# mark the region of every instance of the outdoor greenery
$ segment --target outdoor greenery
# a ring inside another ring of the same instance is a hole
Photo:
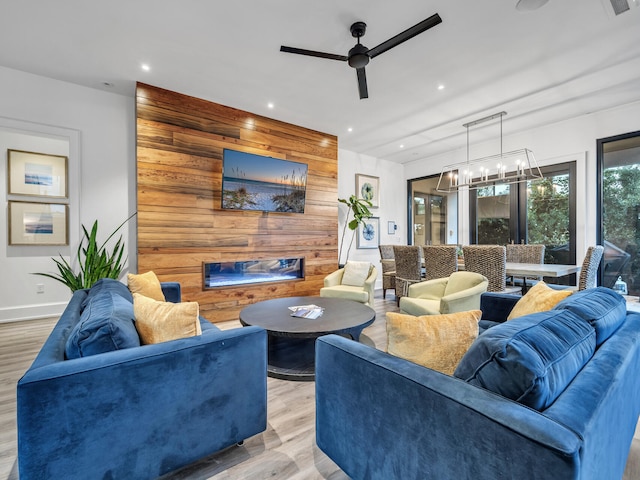
[[[73,292],[77,290],[89,288],[97,281],[102,278],[119,279],[127,259],[124,255],[125,246],[121,235],[110,249],[106,246],[117,233],[135,214],[133,214],[112,232],[103,243],[98,244],[98,221],[94,221],[90,232],[82,225],[83,235],[77,249],[75,262],[78,266],[78,272],[61,254],[59,259],[52,258],[58,269],[58,274],[46,273],[33,273],[50,278],[65,284]]]
[[[611,242],[620,246],[631,242],[637,245],[640,240],[639,236],[638,225],[640,210],[640,168],[635,165],[604,169],[603,196],[603,222],[604,238]]]
[[[342,265],[342,250],[344,243],[344,238],[346,233],[347,227],[352,231],[352,236],[347,251],[345,263],[348,259],[350,250],[352,246],[355,235],[355,232],[359,224],[364,224],[364,220],[373,216],[369,209],[373,205],[369,200],[359,199],[355,195],[351,195],[348,199],[338,199],[339,202],[348,206],[348,210],[345,218],[345,222],[341,239],[338,260]],[[353,219],[347,222],[352,211],[353,213]]]

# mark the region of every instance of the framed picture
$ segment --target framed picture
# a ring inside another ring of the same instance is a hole
[[[372,208],[379,208],[379,177],[375,177],[362,174],[356,174],[356,192],[357,198],[367,200],[372,203]]]
[[[62,204],[38,203],[15,201],[8,201],[8,221],[9,245],[68,245],[68,205]]]
[[[68,158],[64,156],[53,155],[8,149],[8,194],[63,198],[67,198],[67,170]]]
[[[377,249],[379,245],[379,240],[380,236],[379,232],[380,226],[378,217],[371,217],[364,220],[364,224],[359,224],[357,232],[357,249]]]

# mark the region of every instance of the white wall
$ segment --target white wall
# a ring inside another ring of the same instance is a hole
[[[631,104],[575,118],[522,133],[504,137],[504,151],[526,148],[532,149],[540,166],[574,160],[577,162],[577,257],[580,262],[588,246],[596,243],[596,177],[597,139],[603,138],[640,130],[640,103]],[[405,179],[409,179],[436,174],[446,165],[461,162],[466,159],[466,147],[439,156],[420,160],[406,164],[404,170]],[[460,205],[459,216],[459,242],[467,245],[469,237],[468,192],[459,194]],[[484,155],[495,154],[495,141],[482,145],[472,145],[476,153],[474,158]],[[507,119],[504,126],[508,126]]]
[[[90,227],[96,218],[99,222],[99,232],[106,234],[114,229],[135,210],[135,106],[133,97],[126,97],[0,67],[0,172],[0,195],[5,204],[0,220],[3,232],[0,239],[0,322],[59,314],[70,297],[69,291],[58,282],[29,274],[34,271],[55,271],[55,266],[50,258],[59,252],[66,256],[77,248],[81,223]],[[6,200],[7,148],[69,155],[69,167],[70,247],[8,247],[7,242]],[[135,270],[135,221],[123,231],[128,250],[130,268]],[[37,294],[35,286],[39,283],[45,284],[45,294]]]
[[[379,208],[371,208],[374,217],[379,217],[380,225],[380,244],[406,244],[407,218],[407,188],[406,181],[403,176],[402,167],[396,163],[346,150],[338,149],[338,198],[347,198],[355,193],[355,174],[364,174],[379,177],[380,183],[380,195]],[[378,249],[358,249],[354,240],[349,256],[349,260],[370,261],[378,268],[378,276],[376,288],[381,288],[382,282],[382,272],[380,262],[380,254]],[[339,203],[339,238],[342,234],[347,210],[345,205]],[[346,250],[351,239],[351,230],[347,229],[342,256],[342,260],[346,260]],[[388,234],[388,221],[395,221],[397,228],[394,234]]]

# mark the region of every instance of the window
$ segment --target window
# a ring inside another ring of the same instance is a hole
[[[538,180],[512,184],[496,184],[470,191],[470,244],[491,244],[524,243],[545,245],[545,263],[566,264],[575,264],[575,230],[575,184],[576,170],[575,161],[540,168],[545,178]],[[576,281],[571,277],[562,277],[562,283]]]
[[[640,243],[640,131],[597,140],[598,192],[598,212],[599,216],[597,238],[599,244],[604,246],[604,257],[601,266],[599,284],[611,288],[619,278],[627,284],[629,295],[640,295],[640,258],[638,254]]]

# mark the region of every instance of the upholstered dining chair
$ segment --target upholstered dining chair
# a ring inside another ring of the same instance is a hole
[[[470,245],[468,246],[463,246],[463,253],[466,271],[478,273],[485,276],[488,280],[487,292],[504,292],[506,287],[506,250],[505,246],[493,245]]]
[[[409,286],[422,280],[421,275],[421,246],[393,246],[396,267],[395,284],[395,293],[398,306],[401,298],[407,295]]]
[[[506,262],[535,264],[544,264],[545,245],[537,244],[506,244]],[[540,281],[543,277],[530,277],[528,276],[523,279],[532,279]],[[515,280],[512,276],[511,280]]]
[[[392,245],[379,245],[379,249],[381,258],[382,274],[382,278],[383,298],[386,298],[386,291],[389,289],[395,290],[395,259],[393,247]]]
[[[447,277],[458,270],[458,258],[456,245],[422,245],[425,270],[425,276],[424,280],[428,280]]]

